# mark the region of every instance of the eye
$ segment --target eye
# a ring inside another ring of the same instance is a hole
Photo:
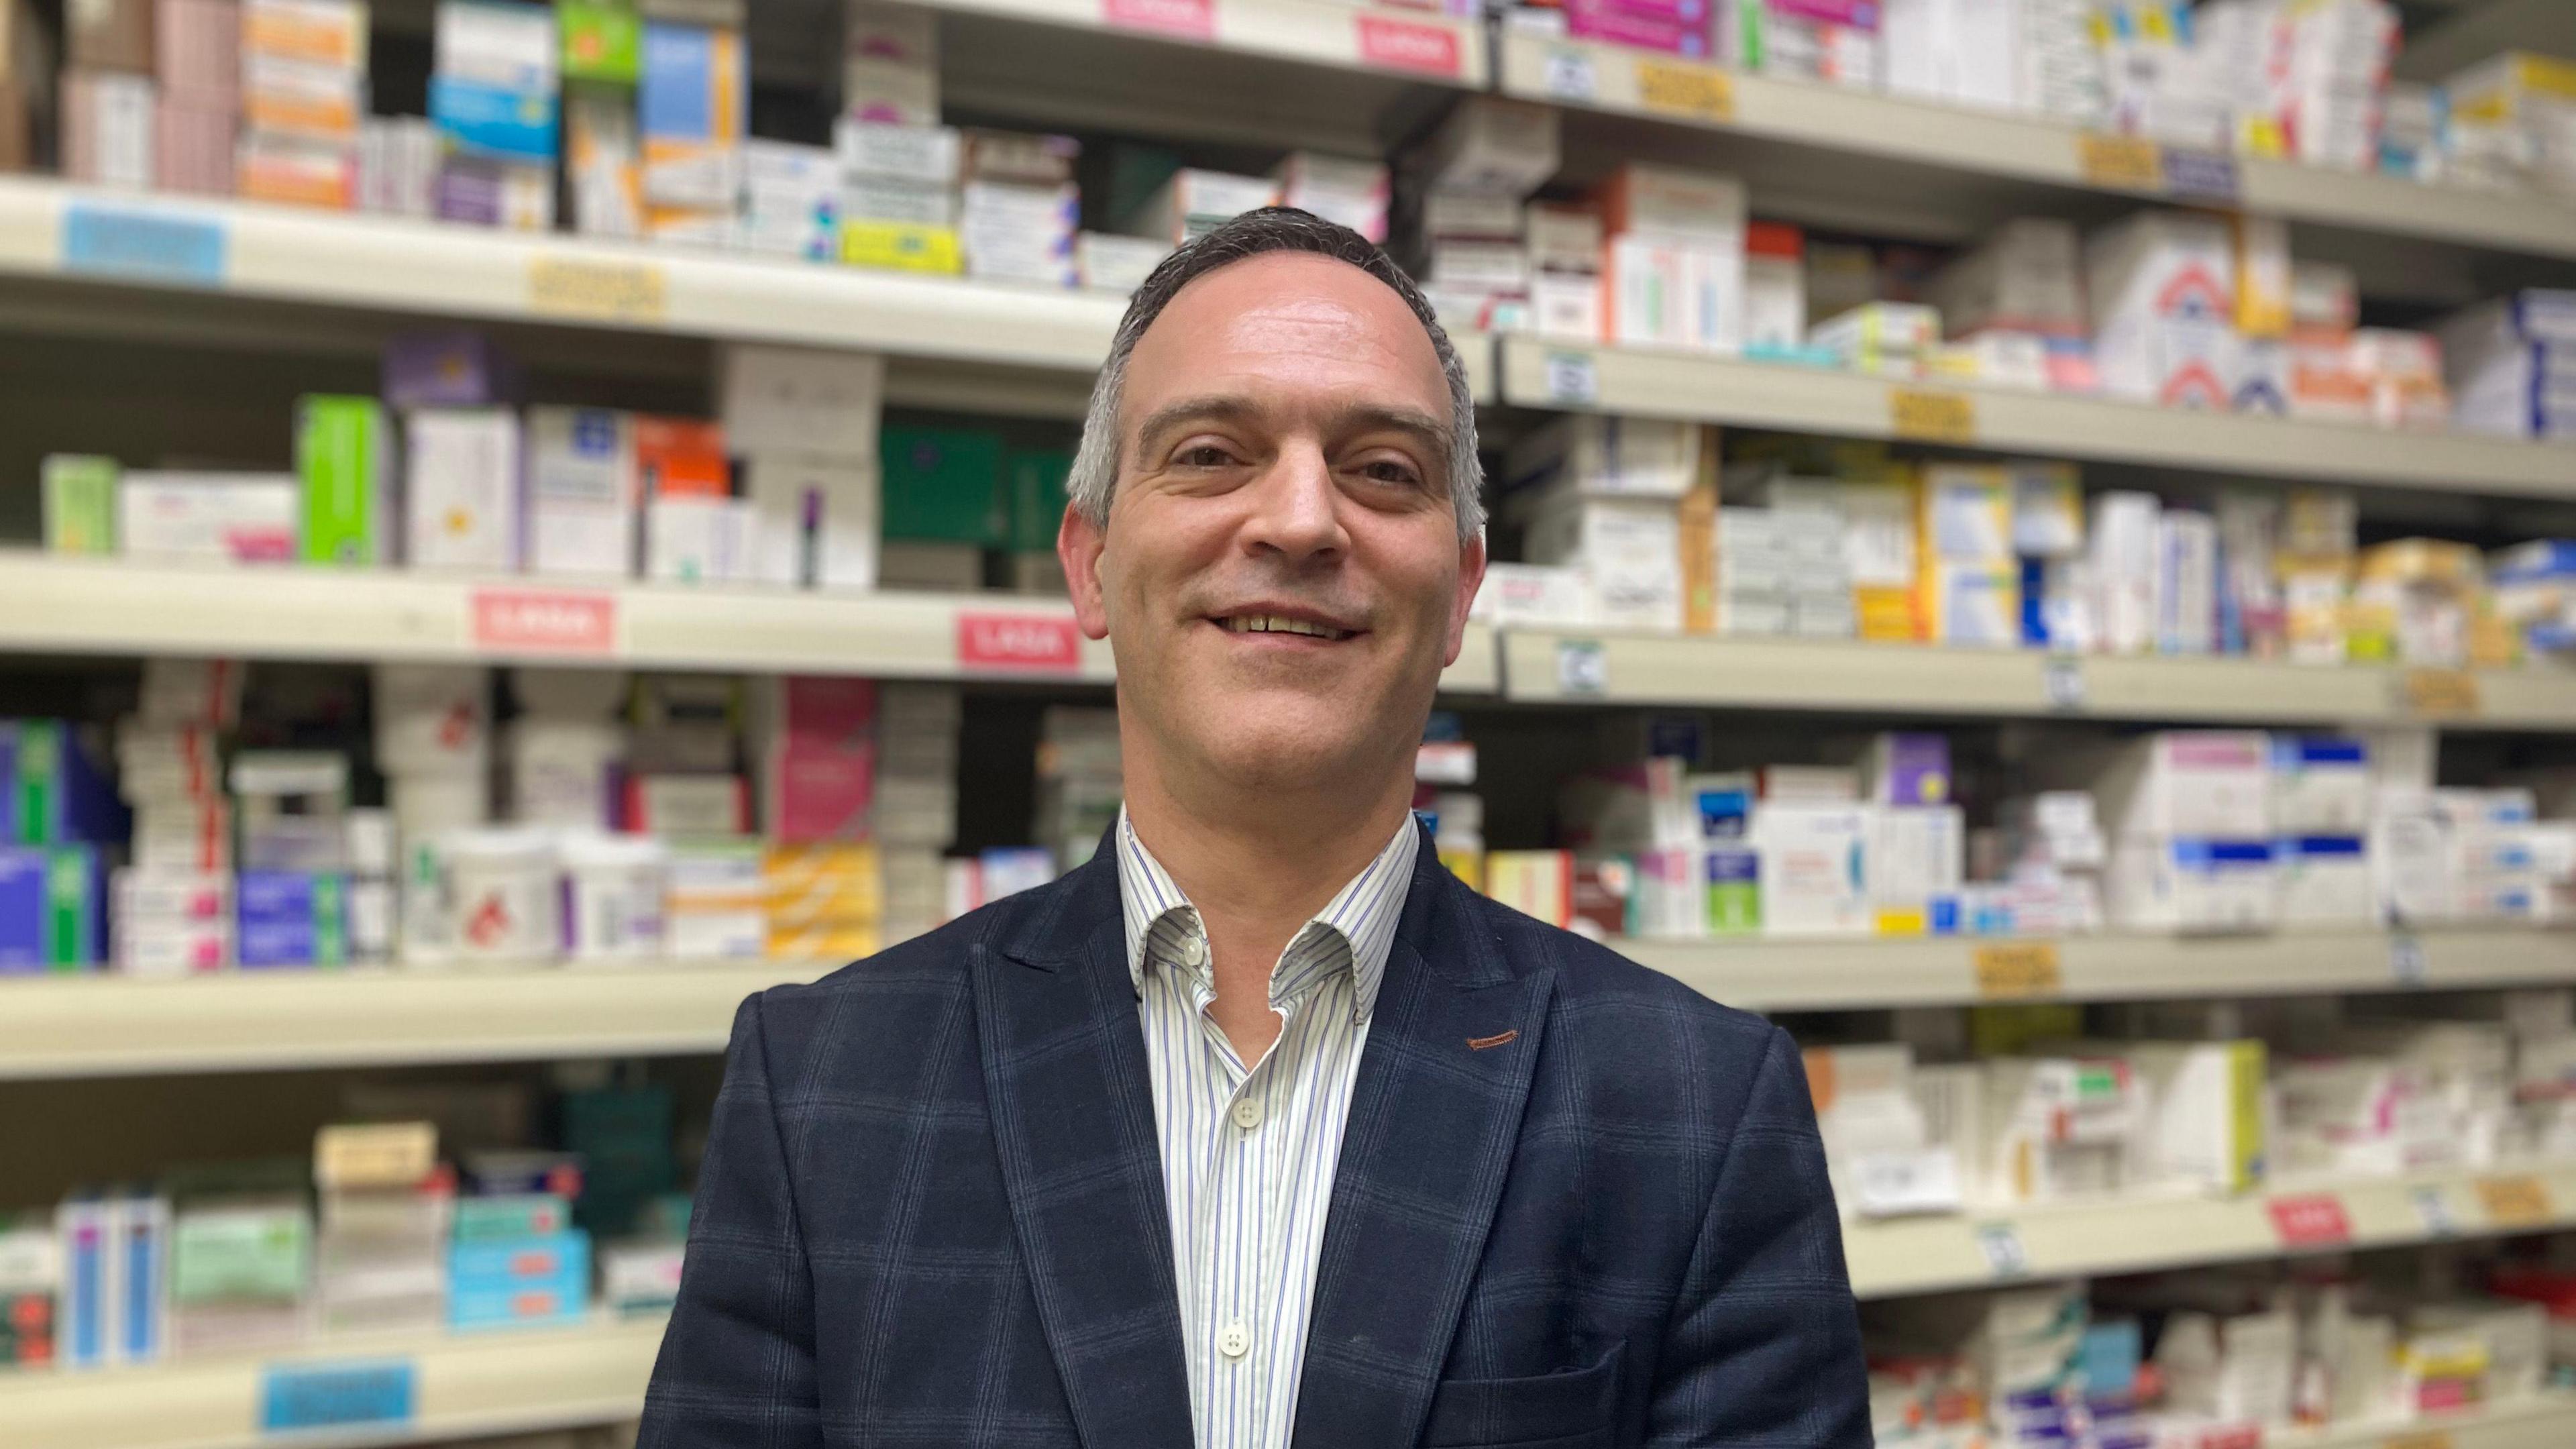
[[[1398,457],[1383,456],[1362,461],[1359,468],[1361,475],[1373,481],[1399,487],[1414,487],[1420,484],[1423,475],[1412,464]]]
[[[1217,468],[1226,466],[1235,461],[1232,454],[1224,445],[1208,442],[1199,442],[1187,445],[1176,453],[1174,460],[1175,466],[1201,468]]]

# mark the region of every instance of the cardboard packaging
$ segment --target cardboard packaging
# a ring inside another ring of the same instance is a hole
[[[405,416],[409,468],[404,483],[406,518],[404,563],[413,568],[509,572],[518,569],[522,555],[521,431],[517,414],[506,409],[422,408]]]
[[[643,143],[643,190],[648,201],[661,205],[731,209],[740,182],[741,144],[747,133],[748,88],[743,40],[738,30],[649,22],[644,29],[638,111]]]
[[[302,491],[301,557],[305,562],[351,566],[377,566],[390,561],[394,551],[392,439],[382,407],[373,398],[317,395],[300,399],[297,424],[297,459]]]
[[[541,575],[613,578],[630,576],[635,572],[641,483],[631,414],[602,409],[539,407],[528,410],[528,570]]]

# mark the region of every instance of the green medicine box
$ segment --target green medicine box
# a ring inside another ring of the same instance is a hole
[[[117,552],[115,520],[120,467],[115,460],[102,457],[60,454],[47,456],[41,464],[43,524],[46,550],[59,554],[112,555]]]
[[[563,80],[599,82],[628,86],[638,85],[641,71],[641,19],[635,4],[604,0],[557,0],[555,8],[561,40],[561,72]]]
[[[962,543],[985,547],[1000,547],[1009,535],[1010,513],[1004,491],[1004,444],[999,434],[979,430],[900,427],[886,427],[880,434],[883,498],[883,534],[886,539]]]
[[[1013,449],[1008,456],[1007,470],[1010,516],[1008,548],[1019,553],[1053,553],[1068,496],[1067,483],[1075,454],[1066,450]]]
[[[312,1223],[301,1203],[194,1208],[177,1214],[173,1229],[170,1299],[180,1305],[249,1301],[294,1301],[303,1295],[309,1281],[312,1256]]]
[[[381,405],[372,397],[315,395],[299,400],[296,457],[302,490],[302,557],[306,562],[371,567],[386,562],[392,528],[388,482],[392,466],[390,435]]]

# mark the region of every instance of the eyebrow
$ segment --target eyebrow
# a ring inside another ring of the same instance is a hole
[[[1355,403],[1335,409],[1328,419],[1334,431],[1392,431],[1406,434],[1432,454],[1435,471],[1445,471],[1450,464],[1451,438],[1447,422],[1420,409],[1371,403]],[[1160,438],[1185,424],[1204,421],[1241,423],[1258,419],[1265,410],[1250,400],[1235,395],[1214,394],[1177,400],[1155,410],[1142,421],[1136,435],[1139,454],[1149,453]]]

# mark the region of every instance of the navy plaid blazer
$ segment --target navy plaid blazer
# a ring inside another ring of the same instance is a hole
[[[1325,1229],[1294,1434],[1295,1449],[1502,1445],[1531,1449],[1722,1445],[1754,1449],[1866,1449],[1871,1437],[1858,1324],[1801,1060],[1786,1034],[1584,940],[1492,903],[1448,874],[1425,839],[1364,1049]],[[1137,1004],[1126,961],[1115,860],[1107,850],[1054,884],[1012,897],[808,986],[774,988],[740,1008],[707,1148],[680,1292],[646,1400],[640,1449],[1017,1446],[1184,1449],[1193,1442],[1174,1270]]]

